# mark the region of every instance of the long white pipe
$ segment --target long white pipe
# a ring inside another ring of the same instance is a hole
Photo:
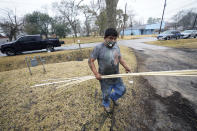
[[[197,70],[176,70],[172,71],[164,71],[152,72],[148,72],[132,73],[121,74],[105,75],[104,75],[100,77],[104,79],[109,78],[117,78],[121,77],[136,76],[185,76],[196,77],[197,75]],[[37,84],[33,86],[30,87],[35,87],[46,86],[56,84],[65,83],[64,86],[72,85],[75,84],[85,81],[93,79],[95,79],[95,76],[82,76],[82,77],[66,78],[64,79],[67,79],[62,81],[48,82],[50,83]],[[61,87],[56,87],[59,88]]]

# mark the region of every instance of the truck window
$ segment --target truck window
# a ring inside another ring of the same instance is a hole
[[[27,36],[19,38],[18,42],[19,41],[22,42],[26,41],[24,42],[33,41],[41,41],[41,37],[39,36]]]
[[[21,39],[20,37],[18,41],[22,42],[25,41],[26,41],[26,37],[21,37]]]
[[[26,40],[27,41],[38,41],[37,38],[37,36],[28,36]]]
[[[30,37],[26,37],[28,38],[27,41],[36,41],[36,37],[32,36],[28,36]]]
[[[40,36],[36,36],[35,39],[37,41],[41,41],[42,40]]]

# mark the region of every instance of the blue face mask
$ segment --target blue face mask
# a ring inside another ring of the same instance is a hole
[[[107,44],[106,45],[110,48],[112,48],[116,43],[117,42],[110,41],[105,43]]]

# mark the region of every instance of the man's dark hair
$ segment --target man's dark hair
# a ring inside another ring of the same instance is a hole
[[[118,37],[118,31],[117,33],[116,29],[112,28],[107,28],[109,29],[106,29],[104,38],[109,37],[107,36],[111,36]]]

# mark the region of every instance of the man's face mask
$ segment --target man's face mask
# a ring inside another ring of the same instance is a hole
[[[116,43],[116,41],[117,37],[112,36],[108,36],[106,39],[106,43],[107,47],[112,48]]]
[[[112,48],[116,43],[117,42],[109,41],[105,43],[107,44],[106,45],[110,48]]]

